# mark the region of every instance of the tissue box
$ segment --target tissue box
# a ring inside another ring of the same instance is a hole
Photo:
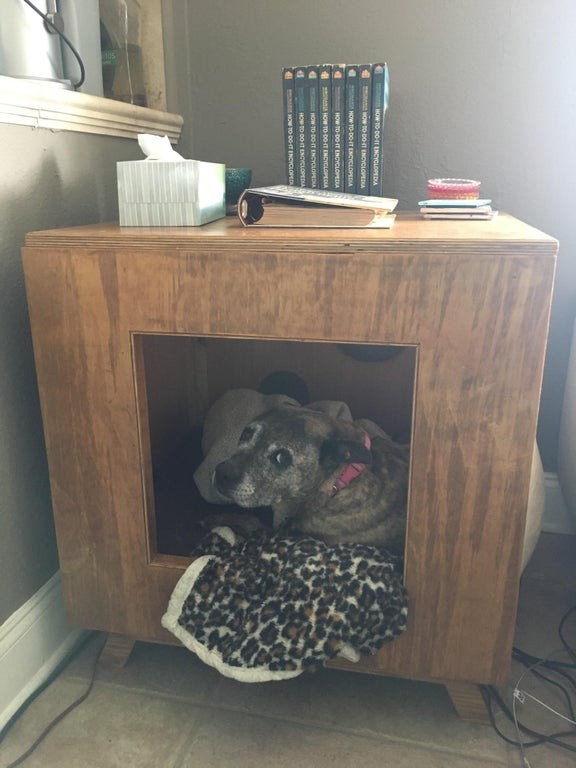
[[[160,160],[118,161],[117,169],[119,208],[119,222],[121,226],[199,226],[225,216],[225,165],[193,160],[165,161]]]

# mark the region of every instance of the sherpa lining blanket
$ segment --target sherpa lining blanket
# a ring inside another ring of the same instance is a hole
[[[386,551],[375,547],[355,544],[331,546],[312,538],[300,538],[258,531],[243,540],[227,528],[217,528],[205,537],[193,553],[196,557],[174,589],[162,624],[203,661],[226,676],[245,682],[260,682],[292,678],[339,655],[356,662],[362,654],[372,654],[405,630],[407,617],[407,594],[402,582],[401,562]]]

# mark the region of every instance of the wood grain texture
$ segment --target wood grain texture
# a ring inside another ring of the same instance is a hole
[[[453,683],[445,685],[454,707],[459,716],[465,720],[488,724],[490,723],[488,712],[483,698],[478,685],[463,683]]]
[[[125,667],[129,660],[131,654],[135,645],[135,638],[117,634],[109,633],[106,639],[105,644],[100,656],[99,662],[101,666],[116,669],[121,669]]]
[[[401,215],[390,232],[250,230],[226,219],[201,228],[141,229],[102,225],[29,234],[23,254],[66,603],[73,623],[146,639],[167,640],[159,621],[183,565],[181,559],[156,558],[150,538],[149,442],[145,420],[146,378],[135,372],[138,334],[180,334],[196,337],[413,345],[416,351],[409,510],[405,573],[410,596],[409,628],[407,633],[353,669],[422,679],[502,684],[507,677],[514,626],[523,534],[557,245],[555,240],[505,215],[491,222],[428,222]]]

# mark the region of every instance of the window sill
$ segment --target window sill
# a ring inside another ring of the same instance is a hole
[[[52,130],[62,130],[130,138],[136,138],[139,133],[149,133],[168,136],[172,142],[177,142],[180,136],[183,120],[182,116],[65,89],[53,84],[0,76],[0,123],[8,123]]]

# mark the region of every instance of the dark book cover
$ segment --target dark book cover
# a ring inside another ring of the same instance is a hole
[[[319,66],[319,149],[318,156],[319,178],[319,188],[325,190],[331,189],[332,141],[331,119],[332,115],[332,88],[331,83],[332,69],[332,65],[327,64]]]
[[[332,190],[343,192],[344,188],[345,133],[345,64],[332,65],[332,144],[332,157],[330,186]]]
[[[371,137],[370,133],[372,105],[372,64],[363,64],[359,66],[358,83],[358,121],[357,125],[358,137],[357,142],[358,150],[356,184],[356,193],[362,195],[368,195],[370,191],[370,169]]]
[[[383,144],[385,115],[388,104],[388,66],[384,63],[378,63],[373,65],[372,80],[372,103],[370,165],[370,194],[376,196],[383,196]]]
[[[295,112],[294,87],[294,72],[293,68],[283,68],[282,74],[284,124],[285,163],[286,175],[286,183],[289,185],[295,185]]]
[[[345,192],[356,193],[356,182],[358,158],[358,108],[359,86],[359,67],[355,65],[347,65],[346,70],[345,101],[345,155],[344,188]]]
[[[306,160],[306,67],[295,67],[294,72],[295,119],[295,186],[306,186],[310,183],[307,177]]]
[[[319,100],[318,95],[319,67],[315,65],[306,66],[306,162],[308,186],[312,188],[319,188],[319,167],[318,162],[319,140]]]

